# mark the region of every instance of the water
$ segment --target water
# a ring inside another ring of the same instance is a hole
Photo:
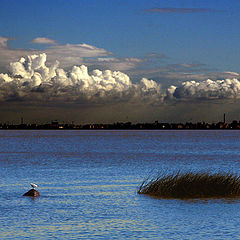
[[[145,177],[158,171],[166,173],[176,170],[207,170],[213,172],[234,172],[240,174],[240,131],[92,131],[11,131],[0,131],[0,239],[7,239],[240,239],[240,200],[202,200],[198,199],[186,201],[182,200],[169,200],[159,199],[137,194],[137,188]],[[31,182],[37,183],[41,194],[39,198],[22,197],[22,194],[29,190]]]

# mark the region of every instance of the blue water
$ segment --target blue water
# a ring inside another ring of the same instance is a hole
[[[185,171],[189,170],[196,171],[207,170],[213,172],[229,172],[240,173],[240,131],[109,131],[7,131],[0,131],[0,239],[7,239],[240,239],[240,200],[223,199],[209,200],[198,199],[186,201],[182,200],[169,200],[159,199],[137,194],[137,188],[143,179],[149,175],[159,172],[167,173],[179,170]],[[23,197],[22,194],[29,190],[31,182],[38,183],[41,196],[37,198]]]

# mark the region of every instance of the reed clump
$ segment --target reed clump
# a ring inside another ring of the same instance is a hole
[[[176,172],[178,173],[167,175],[159,175],[151,179],[145,179],[138,189],[138,194],[145,194],[162,198],[179,198],[183,199],[204,198],[231,198],[240,197],[240,176],[230,173],[221,173],[213,174],[205,172],[197,173],[192,172],[184,173]]]

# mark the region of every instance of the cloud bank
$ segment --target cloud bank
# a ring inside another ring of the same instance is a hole
[[[219,80],[214,81],[210,79],[200,82],[193,81],[189,81],[183,82],[181,86],[178,87],[174,86],[170,86],[167,91],[167,97],[173,99],[173,98],[177,99],[188,100],[208,100],[225,99],[240,98],[240,81],[236,78],[231,79]]]
[[[11,74],[0,74],[0,101],[58,101],[67,102],[90,103],[107,103],[130,101],[138,101],[155,102],[161,100],[161,88],[159,84],[154,81],[143,78],[137,83],[132,83],[129,76],[119,71],[113,71],[109,70],[101,71],[97,69],[93,70],[91,75],[89,75],[87,66],[83,65],[79,66],[73,66],[69,72],[59,67],[59,62],[57,61],[48,67],[46,64],[47,56],[45,53],[22,57],[19,61],[10,63],[10,68]],[[90,46],[82,46],[88,48]]]
[[[71,102],[85,104],[105,104],[122,103],[126,102],[131,103],[141,103],[155,105],[163,104],[173,100],[176,101],[199,101],[240,98],[240,81],[238,80],[239,74],[234,72],[226,72],[227,76],[233,77],[221,80],[211,80],[211,79],[195,81],[191,80],[185,81],[179,86],[172,85],[165,90],[161,89],[161,85],[155,81],[143,78],[139,81],[133,83],[128,75],[120,71],[104,70],[95,69],[89,73],[87,65],[76,65],[67,71],[60,67],[59,61],[56,61],[52,64],[47,64],[47,53],[28,55],[27,57],[21,57],[19,61],[10,63],[10,73],[0,73],[0,102],[10,101],[41,102],[62,102],[66,103]],[[98,60],[101,62],[112,61],[117,63],[119,60],[103,58]],[[85,45],[82,47],[92,48],[92,46]],[[131,61],[139,61],[130,58]],[[2,42],[5,43],[3,38]],[[184,66],[185,68],[190,66]]]

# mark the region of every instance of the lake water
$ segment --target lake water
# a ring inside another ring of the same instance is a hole
[[[159,199],[137,194],[137,188],[147,175],[159,172],[167,173],[179,170],[185,171],[189,170],[196,171],[207,170],[213,172],[229,172],[240,173],[240,131],[184,131],[69,131],[29,131],[1,130],[0,135],[0,239],[7,239],[240,239],[240,200],[222,199],[169,200]],[[34,199],[22,196],[30,187],[31,182],[38,184],[41,196]]]

